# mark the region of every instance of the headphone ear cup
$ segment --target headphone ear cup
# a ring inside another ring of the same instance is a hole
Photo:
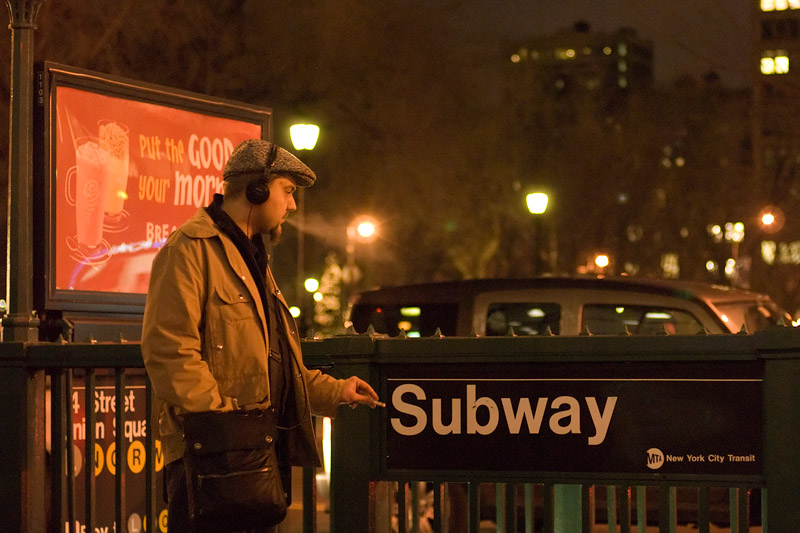
[[[268,199],[270,194],[268,183],[262,179],[257,179],[248,183],[246,187],[246,199],[251,203],[256,205],[265,203]]]

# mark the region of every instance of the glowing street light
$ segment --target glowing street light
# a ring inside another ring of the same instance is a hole
[[[785,220],[784,214],[781,209],[775,206],[766,206],[759,214],[760,229],[766,233],[776,233],[783,227]]]
[[[541,192],[537,192],[535,193],[531,193],[526,196],[526,204],[531,214],[538,215],[544,214],[546,212],[548,201],[548,195]]]
[[[320,130],[319,126],[312,124],[295,124],[290,127],[290,135],[293,145],[296,150],[311,150],[315,147],[319,134]]]
[[[355,218],[348,227],[348,239],[354,239],[360,242],[370,242],[377,236],[377,223],[373,218],[367,215],[363,215]]]
[[[304,283],[304,286],[307,292],[313,293],[317,291],[320,285],[319,281],[315,278],[307,278]]]

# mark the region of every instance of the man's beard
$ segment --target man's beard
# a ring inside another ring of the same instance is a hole
[[[269,231],[269,236],[271,245],[275,245],[279,243],[282,232],[282,228],[281,224],[278,224]]]

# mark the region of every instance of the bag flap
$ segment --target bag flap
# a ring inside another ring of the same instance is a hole
[[[240,411],[187,413],[184,417],[184,438],[186,450],[191,453],[200,454],[217,453],[225,451],[240,450],[261,449],[273,446],[277,437],[277,428],[274,416],[270,411]]]

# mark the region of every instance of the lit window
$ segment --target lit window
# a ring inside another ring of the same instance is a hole
[[[661,256],[662,275],[666,278],[678,278],[680,274],[679,259],[678,254],[674,253],[666,253]]]
[[[513,54],[511,57],[511,62],[514,63],[519,63],[521,59],[519,54]]]
[[[789,58],[785,50],[770,50],[763,52],[761,60],[761,72],[766,75],[777,74],[785,74],[789,72]]]
[[[765,12],[772,11],[783,11],[789,9],[800,9],[800,0],[761,0],[760,4],[761,10]]]
[[[762,241],[761,246],[761,256],[765,263],[770,265],[774,264],[776,259],[777,253],[777,244],[773,241]]]
[[[582,51],[584,55],[591,55],[592,51],[590,47],[584,47]]]
[[[627,72],[628,68],[627,66],[627,62],[623,60],[620,60],[618,63],[618,71],[621,72]]]
[[[611,47],[606,46],[606,47],[603,48],[603,51],[604,55],[611,55],[612,51]]]
[[[623,42],[622,42],[618,44],[618,54],[621,56],[626,56],[627,54],[627,43]]]
[[[618,86],[621,88],[626,88],[628,84],[627,78],[623,76],[620,76],[618,80]]]

